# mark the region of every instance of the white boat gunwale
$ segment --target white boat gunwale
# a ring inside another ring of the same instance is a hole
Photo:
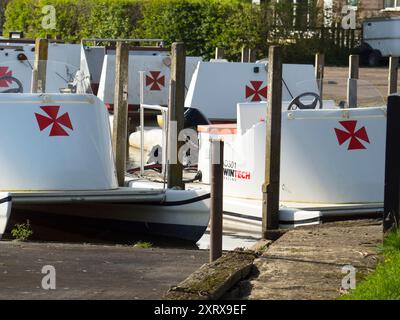
[[[189,196],[179,200],[167,200],[166,190],[160,189],[133,189],[129,187],[122,187],[115,190],[85,191],[77,191],[25,192],[8,192],[9,194],[8,198],[15,204],[36,204],[45,203],[49,204],[60,203],[74,203],[78,202],[93,203],[110,203],[133,204],[144,204],[170,206],[177,206],[200,201],[205,200],[210,198],[210,193],[205,192],[201,195],[195,196]]]

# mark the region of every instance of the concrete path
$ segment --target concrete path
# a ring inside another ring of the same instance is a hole
[[[144,249],[125,246],[114,246],[69,244],[30,243],[0,242],[0,299],[160,299],[170,287],[179,283],[202,265],[208,262],[208,251],[177,249]],[[42,267],[49,264],[56,268],[56,290],[42,290],[42,278],[46,275],[41,273]]]
[[[296,229],[288,232],[275,242],[255,261],[256,271],[252,278],[238,284],[235,290],[242,299],[334,299],[340,296],[342,279],[345,275],[342,271],[342,266],[351,264],[357,269],[357,279],[361,278],[376,265],[376,250],[382,239],[382,224],[374,220],[363,220],[343,222],[329,223],[317,226]]]

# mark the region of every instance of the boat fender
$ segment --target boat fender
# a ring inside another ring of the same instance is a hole
[[[279,223],[281,228],[294,227],[302,226],[307,225],[319,224],[321,220],[322,215],[321,211],[302,210],[297,208],[280,208],[279,213]]]

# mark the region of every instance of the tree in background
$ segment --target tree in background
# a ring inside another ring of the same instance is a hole
[[[298,0],[295,5],[293,0],[265,0],[259,5],[254,4],[249,0],[7,0],[8,4],[5,14],[4,32],[15,31],[23,31],[26,37],[31,38],[60,35],[66,41],[78,43],[84,38],[162,38],[167,46],[176,41],[185,41],[188,55],[203,56],[206,60],[214,56],[215,47],[224,47],[225,57],[232,61],[239,61],[242,47],[248,47],[256,51],[256,58],[262,58],[267,55],[268,47],[272,44],[279,44],[283,46],[284,58],[286,62],[313,62],[315,52],[323,50],[328,54],[333,63],[341,63],[346,60],[348,52],[337,47],[328,31],[323,33],[318,28],[324,21],[324,10],[320,0]],[[56,8],[56,25],[54,29],[44,29],[41,24],[43,18],[42,7],[50,4]],[[0,0],[3,5],[6,0]]]
[[[0,35],[2,35],[3,26],[4,22],[5,14],[6,7],[8,3],[11,0],[0,0]]]

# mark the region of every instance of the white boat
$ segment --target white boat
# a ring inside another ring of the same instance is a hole
[[[199,112],[212,123],[236,123],[236,103],[248,103],[266,101],[268,89],[267,72],[267,62],[243,63],[225,61],[227,60],[197,61],[193,66],[193,59],[187,61],[187,69],[192,72],[186,75],[186,85],[188,89],[185,101],[186,110]],[[302,92],[309,91],[317,93],[318,89],[316,81],[304,81],[304,79],[312,79],[314,75],[314,67],[309,64],[283,64],[283,101],[289,101]],[[162,138],[163,134],[161,128],[145,128],[144,141],[143,147],[146,152],[145,163],[154,156],[151,152],[155,146],[162,146]],[[154,93],[146,89],[143,93],[143,101],[147,104],[154,104],[159,105],[166,104],[166,100],[162,101],[154,99]],[[141,140],[141,132],[137,131],[130,134],[129,141],[131,147],[139,149]],[[194,159],[191,164],[198,164]],[[329,107],[329,102],[323,107]],[[133,65],[139,63],[133,61]],[[150,64],[151,60],[145,63]]]
[[[31,212],[32,218],[37,214],[47,214],[48,219],[76,218],[78,223],[84,219],[85,223],[104,223],[114,226],[118,229],[146,232],[193,241],[197,241],[206,230],[209,220],[209,193],[201,190],[171,190],[160,188],[137,189],[129,186],[129,178],[125,187],[118,187],[111,144],[111,136],[106,106],[96,97],[89,94],[42,94],[0,93],[0,130],[3,141],[0,163],[2,174],[0,181],[1,198],[0,213],[0,236],[7,230],[9,218],[21,210]]]
[[[280,176],[280,223],[282,227],[317,223],[325,219],[371,216],[377,216],[383,212],[384,176],[386,129],[386,106],[383,98],[366,82],[359,81],[359,101],[361,106],[365,102],[368,106],[346,109],[341,108],[332,101],[320,100],[325,107],[320,109],[317,102],[313,109],[304,110],[301,105],[296,108],[291,107],[296,100],[288,101],[283,100],[282,111]],[[199,126],[199,169],[202,173],[203,183],[209,183],[210,175],[210,138],[222,138],[224,142],[224,209],[226,221],[234,223],[246,222],[260,227],[262,214],[262,186],[265,175],[265,159],[267,102],[237,103],[237,124]],[[314,92],[305,93],[303,104],[307,104],[316,97]],[[339,81],[325,80],[327,88],[329,82],[337,86]],[[361,97],[367,91],[370,96]],[[337,88],[338,97],[341,90]],[[327,93],[332,89],[326,88]]]
[[[194,72],[185,101],[185,107],[199,109],[212,123],[232,122],[236,122],[236,103],[255,102],[266,101],[268,89],[268,77],[267,73],[268,65],[267,61],[251,63],[229,62],[216,60],[209,62],[199,62]],[[283,80],[282,91],[283,101],[289,101],[298,95],[306,91],[311,92],[318,93],[317,82],[305,81],[314,78],[314,69],[312,65],[308,64],[283,64],[282,69],[282,76]]]
[[[340,109],[340,99],[334,99],[329,95],[339,90],[346,92],[346,80],[339,82],[326,80],[324,91],[329,97],[320,101],[322,107],[311,110],[287,110],[289,105],[300,95],[307,93],[301,100],[306,104],[318,98],[318,88],[312,65],[283,65],[282,139],[281,168],[281,204],[280,219],[282,226],[315,223],[324,217],[371,214],[382,211],[383,193],[383,174],[386,116],[384,102],[369,104],[370,108]],[[267,63],[197,62],[188,89],[185,103],[188,108],[197,108],[215,122],[237,122],[237,124],[225,124],[199,127],[199,168],[202,172],[205,191],[191,190],[191,195],[180,199],[171,198],[166,200],[186,204],[189,199],[195,199],[199,206],[208,206],[207,201],[209,168],[209,137],[223,137],[225,142],[224,215],[233,221],[245,221],[259,228],[261,220],[262,196],[261,190],[264,174],[265,125],[267,81]],[[130,77],[135,81],[131,104],[139,104],[138,73],[142,67],[151,66],[150,59],[168,72],[166,56],[130,56],[130,60],[135,61]],[[109,66],[113,58],[111,54],[104,62],[100,94],[105,99],[107,90],[112,82],[113,68]],[[146,103],[165,104],[165,94],[161,95],[160,90],[150,90],[154,83],[150,81],[142,97]],[[149,142],[143,147],[148,151],[153,149],[152,143],[161,145],[162,135],[160,130],[146,136]],[[128,184],[131,188],[153,192],[154,184],[141,181]],[[63,191],[91,190],[90,186],[83,187],[82,181],[92,181],[81,176],[80,185]],[[102,192],[119,189],[102,181]],[[93,144],[98,136],[86,131],[86,136],[92,139],[87,145]],[[132,143],[137,145],[140,140],[138,132],[131,136]],[[86,115],[94,124],[98,119],[98,115]],[[366,86],[358,92],[370,94],[370,89]],[[102,130],[107,126],[101,117],[101,124],[96,126]],[[95,181],[108,172],[91,176]],[[151,193],[157,201],[161,187],[157,187],[156,195]],[[89,152],[85,149],[85,154],[99,154],[97,149]],[[163,221],[181,221],[175,216],[169,220],[159,218]],[[84,81],[88,78],[88,71],[83,69]],[[93,159],[82,166],[89,167],[95,160]],[[172,194],[169,190],[160,192],[166,196]],[[103,144],[109,144],[109,137],[103,139]],[[113,97],[109,96],[105,102],[111,103]],[[330,91],[328,83],[333,84],[334,90]],[[0,190],[11,192],[9,186]],[[112,157],[102,163],[112,163]],[[107,149],[102,155],[109,153],[111,146]],[[90,95],[86,95],[87,99],[96,99]],[[85,83],[81,92],[89,86]],[[45,99],[53,99],[51,93]],[[47,187],[39,191],[50,191]],[[5,132],[13,132],[11,127]],[[190,222],[193,227],[199,224]],[[200,224],[204,229],[207,224]],[[132,197],[138,196],[133,192]],[[172,212],[167,210],[172,217]]]
[[[358,96],[359,108],[343,108],[346,92],[347,79],[325,79],[324,84],[325,97],[319,97],[317,83],[312,66],[300,65],[283,65],[281,166],[280,189],[280,225],[284,227],[318,223],[325,219],[376,216],[383,212],[384,170],[384,156],[386,125],[386,108],[384,98],[366,81],[358,80]],[[262,185],[264,180],[266,115],[268,106],[265,97],[258,93],[257,101],[251,101],[256,94],[248,95],[249,100],[245,102],[246,82],[250,81],[249,77],[256,77],[254,81],[264,81],[259,89],[266,85],[267,75],[264,64],[212,63],[200,62],[194,74],[185,103],[188,108],[197,107],[216,123],[210,125],[198,126],[198,168],[202,175],[203,188],[208,190],[210,163],[210,138],[221,138],[225,141],[224,154],[224,225],[234,229],[237,223],[245,223],[245,227],[260,230],[262,211]],[[161,134],[159,129],[159,137],[154,133],[148,136],[149,143],[161,144]],[[133,134],[130,139],[137,144],[139,134]],[[152,145],[146,145],[145,150],[151,150]],[[305,106],[312,107],[308,110],[302,110]]]

